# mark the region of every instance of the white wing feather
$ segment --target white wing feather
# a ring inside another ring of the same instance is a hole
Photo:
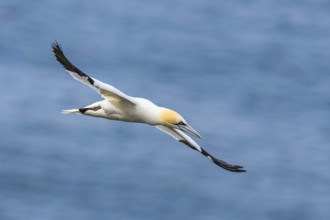
[[[105,99],[110,100],[117,99],[115,100],[125,101],[133,105],[135,105],[134,98],[127,95],[116,88],[108,84],[102,82],[96,79],[89,76],[83,72],[71,63],[65,56],[62,50],[60,45],[58,43],[54,43],[52,46],[56,59],[60,62],[68,73],[75,79],[95,90]]]
[[[168,134],[178,141],[182,142],[197,151],[202,152],[201,147],[191,138],[186,134],[183,131],[172,128],[167,127],[165,126],[159,125],[155,126],[162,131]]]

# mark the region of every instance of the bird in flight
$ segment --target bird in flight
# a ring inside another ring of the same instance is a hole
[[[226,170],[234,172],[247,172],[242,166],[229,164],[222,160],[218,159],[210,154],[197,144],[187,133],[201,139],[200,134],[192,128],[180,114],[170,109],[158,106],[147,99],[129,96],[111,85],[102,82],[85,74],[68,60],[64,54],[60,45],[56,42],[52,44],[53,51],[57,60],[73,78],[92,88],[102,96],[104,100],[96,102],[84,107],[76,109],[64,110],[63,113],[68,114],[79,114],[113,120],[147,124],[152,125],[171,136],[178,141],[199,152],[215,164]]]

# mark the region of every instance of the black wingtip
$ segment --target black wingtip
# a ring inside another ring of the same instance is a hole
[[[54,41],[51,46],[52,48],[52,50],[57,60],[60,56],[60,55],[64,55],[60,44],[56,41]]]
[[[200,149],[202,150],[201,153],[208,158],[214,163],[224,169],[233,172],[247,172],[244,168],[243,166],[237,165],[233,165],[226,162],[222,160],[216,158],[211,155],[206,151],[204,149]]]
[[[233,172],[247,172],[244,168],[243,166],[238,165],[234,165],[227,163],[224,161],[217,159],[213,157],[212,156],[212,161],[217,165],[226,170]]]
[[[59,49],[61,50],[61,48],[60,44],[56,41],[55,40],[52,44],[53,51],[58,48]]]
[[[60,44],[56,41],[52,44],[52,49],[56,59],[59,63],[61,63],[64,68],[70,71],[77,71],[77,68],[72,64],[70,62],[65,56],[63,52]]]
[[[89,83],[93,85],[94,84],[94,80],[86,74],[79,69],[68,60],[64,54],[64,52],[63,52],[60,44],[56,41],[52,44],[52,49],[57,61],[62,64],[63,67],[68,71],[73,72],[86,79]]]

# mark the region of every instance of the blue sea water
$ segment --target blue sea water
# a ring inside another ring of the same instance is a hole
[[[172,0],[162,1],[146,0],[76,1],[53,0],[35,1],[2,0],[0,4],[0,79],[1,102],[0,125],[0,220],[115,219],[146,219],[235,220],[248,219],[259,220],[312,219],[325,220],[330,218],[330,31],[330,4],[327,0],[263,1]],[[204,137],[197,142],[215,156],[229,162],[244,165],[248,173],[231,173],[221,169],[199,154],[150,126],[110,121],[76,115],[61,115],[60,110],[85,106],[100,99],[99,95],[89,88],[72,79],[54,59],[50,45],[56,40],[61,44],[67,56],[80,68],[94,77],[115,86],[131,95],[145,97],[160,105],[177,110]]]

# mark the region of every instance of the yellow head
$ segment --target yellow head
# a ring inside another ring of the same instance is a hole
[[[201,138],[201,137],[193,128],[189,126],[185,120],[181,115],[174,111],[169,109],[163,108],[161,113],[161,117],[162,125],[172,128],[184,131],[189,133],[199,138]]]
[[[182,120],[184,119],[176,112],[172,110],[164,108],[161,114],[161,117],[164,124],[168,126],[169,125],[177,125]]]

